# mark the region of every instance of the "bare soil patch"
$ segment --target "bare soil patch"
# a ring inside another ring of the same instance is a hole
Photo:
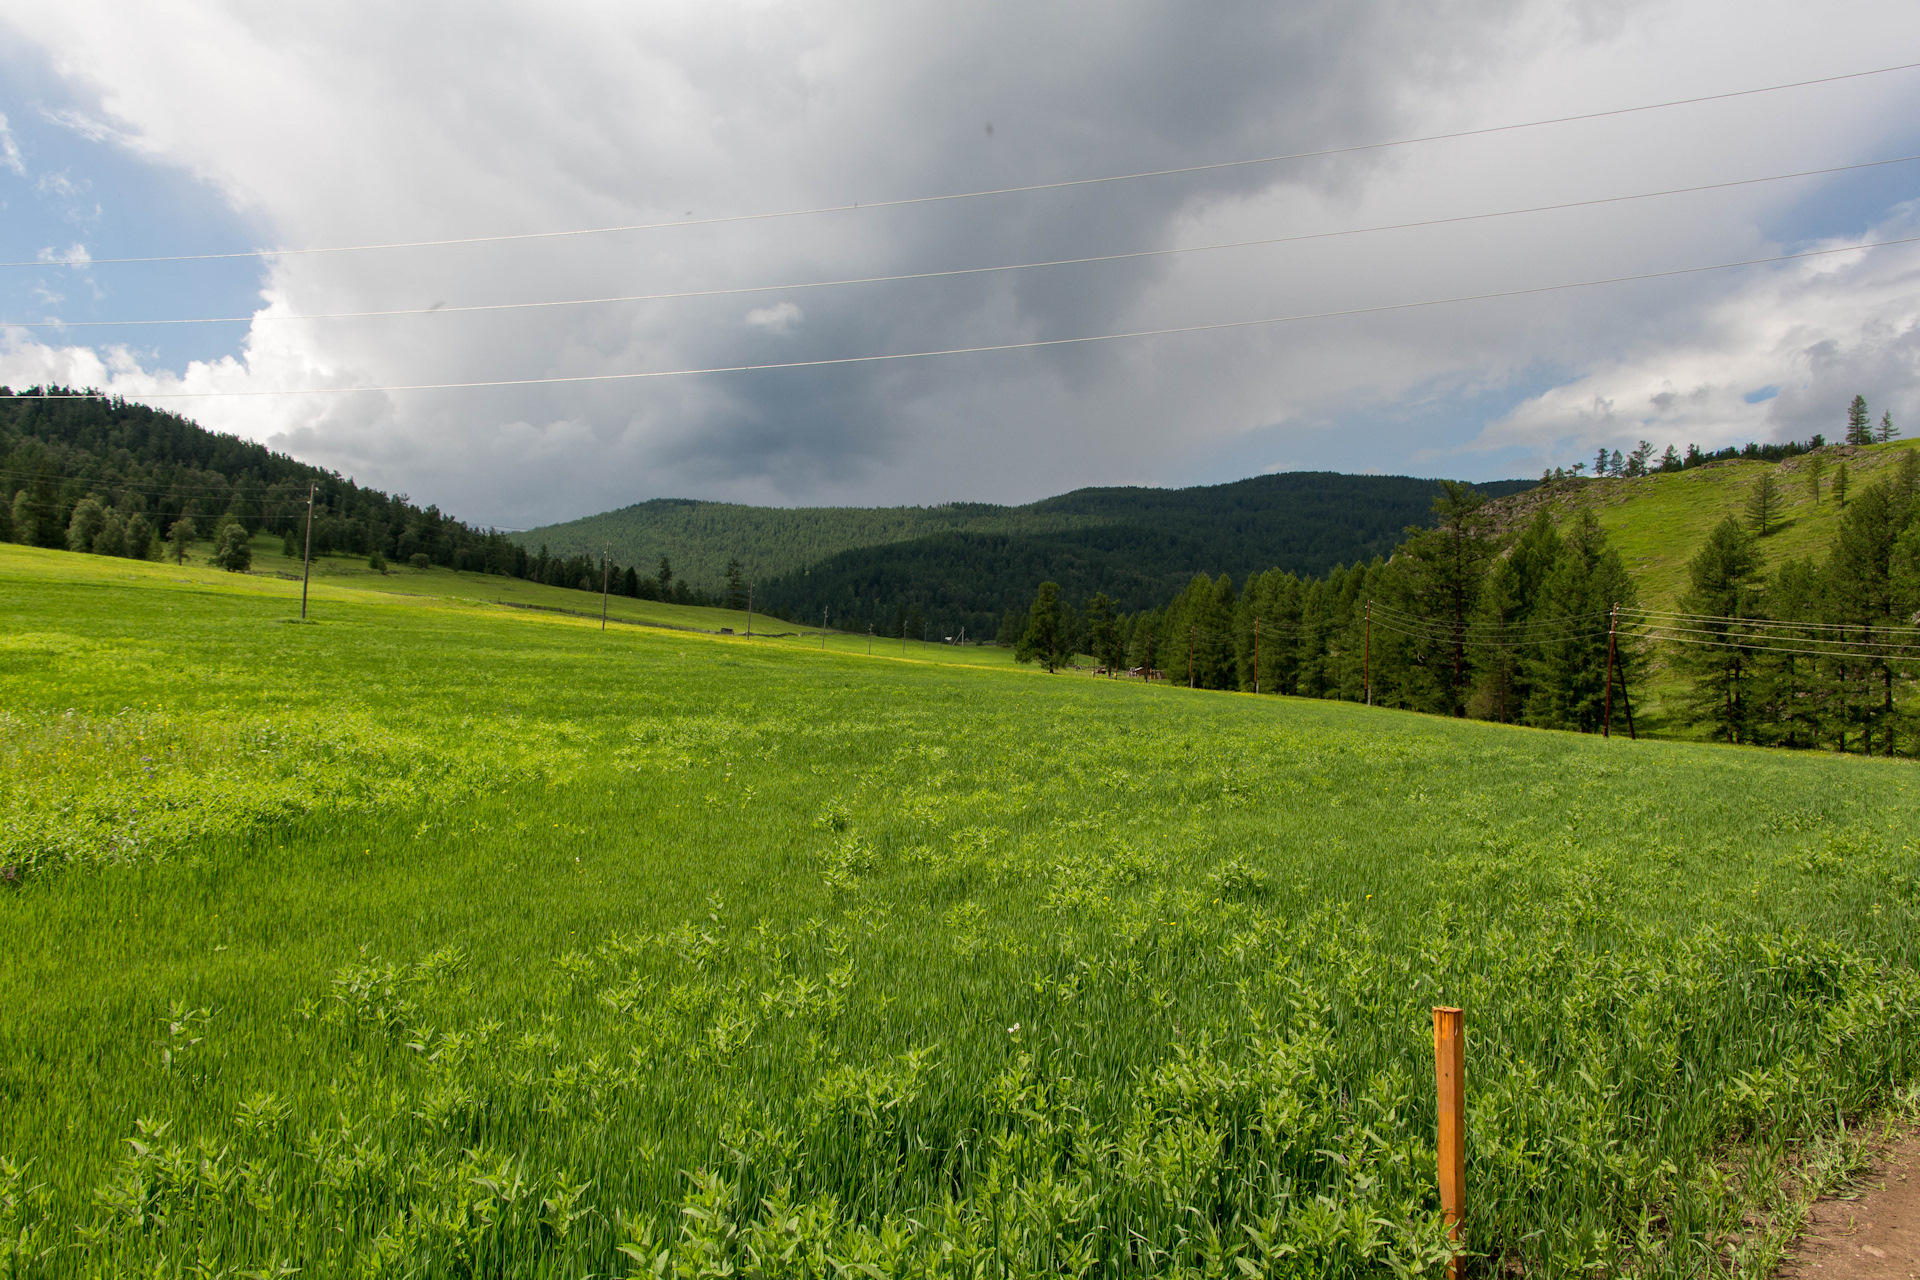
[[[1920,1280],[1920,1132],[1910,1132],[1880,1153],[1873,1172],[1858,1181],[1854,1192],[1817,1201],[1807,1217],[1805,1231],[1780,1270],[1781,1280]]]

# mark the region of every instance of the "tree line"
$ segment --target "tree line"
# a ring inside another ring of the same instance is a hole
[[[424,507],[230,435],[211,432],[176,414],[70,387],[30,388],[20,395],[0,386],[0,539],[36,546],[145,559],[202,554],[208,563],[240,571],[249,567],[253,547],[262,536],[279,537],[284,554],[300,555],[305,543],[309,487],[313,489],[312,554],[364,557],[374,569],[397,563],[505,576],[598,593],[604,576],[602,559],[584,554],[560,555],[519,546],[501,531],[477,528],[442,513],[435,504]],[[691,604],[711,603],[712,593],[679,578],[664,555],[651,572],[616,564],[606,567],[607,586],[614,594]]]
[[[1678,697],[1664,709],[1677,724],[1724,742],[1913,755],[1920,740],[1912,689],[1920,671],[1920,453],[1905,450],[1888,475],[1851,493],[1844,459],[1829,468],[1820,438],[1780,456],[1811,455],[1801,472],[1813,498],[1841,506],[1837,532],[1821,554],[1769,563],[1766,540],[1781,528],[1779,479],[1768,467],[1717,524],[1687,567],[1688,588],[1672,610],[1642,609],[1635,583],[1590,506],[1578,505],[1562,523],[1543,504],[1525,524],[1503,536],[1472,487],[1447,482],[1433,502],[1432,528],[1410,527],[1394,553],[1310,579],[1277,569],[1255,575],[1238,588],[1227,575],[1197,574],[1176,597],[1155,608],[1122,615],[1103,592],[1075,607],[1056,582],[1042,583],[1028,608],[1005,613],[996,640],[1053,671],[1085,654],[1110,675],[1129,669],[1193,687],[1352,700],[1441,714],[1592,733],[1607,719],[1631,725],[1636,699],[1657,667],[1671,668]],[[1859,444],[1867,407],[1858,397],[1849,410],[1849,439]],[[1882,444],[1898,436],[1887,414],[1863,441]],[[1578,494],[1583,481],[1563,471],[1552,483]]]

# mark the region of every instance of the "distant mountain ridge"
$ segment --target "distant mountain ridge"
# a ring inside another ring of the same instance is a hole
[[[1103,590],[1123,609],[1152,607],[1198,572],[1244,576],[1277,567],[1308,577],[1392,551],[1408,526],[1425,524],[1439,481],[1409,477],[1296,472],[1180,489],[1121,487],[1082,489],[1018,507],[966,503],[932,507],[788,509],[664,499],[513,535],[522,545],[563,555],[596,553],[609,545],[616,560],[648,567],[666,554],[678,573],[708,591],[720,587],[729,560],[737,558],[755,586],[755,602],[794,620],[817,620],[824,608],[835,626],[886,628],[914,609],[943,634],[983,634],[1006,609],[1025,605],[1040,580],[1057,580],[1073,599]],[[1519,492],[1536,482],[1513,480],[1475,486],[1492,499]]]

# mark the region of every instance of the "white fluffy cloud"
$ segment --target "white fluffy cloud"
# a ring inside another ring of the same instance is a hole
[[[551,240],[281,257],[264,270],[261,309],[231,357],[165,370],[135,348],[99,349],[16,331],[0,339],[0,381],[75,381],[137,397],[171,391],[310,392],[167,402],[198,418],[480,518],[521,525],[670,493],[767,501],[1023,500],[1079,484],[1227,479],[1282,465],[1509,475],[1655,433],[1709,442],[1806,429],[1856,389],[1903,407],[1913,374],[1911,251],[1492,302],[1162,338],[809,370],[449,391],[335,393],[334,389],[659,371],[973,346],[1368,307],[1760,256],[1806,237],[1904,225],[1885,193],[1806,181],[1401,232],[1126,262],[804,291],[802,283],[1255,239],[1607,196],[1874,158],[1910,139],[1920,76],[1908,75],[1364,155],[959,202]],[[1920,11],[1887,3],[1616,2],[1329,0],[1288,6],[739,4],[546,7],[477,4],[460,18],[367,2],[300,8],[208,3],[159,8],[0,0],[0,21],[91,104],[74,127],[204,181],[283,245],[341,245],[705,218],[1173,167],[1553,116],[1846,71],[1920,38]],[[463,305],[755,287],[764,294],[466,313]],[[432,315],[330,321],[291,316],[438,305]]]

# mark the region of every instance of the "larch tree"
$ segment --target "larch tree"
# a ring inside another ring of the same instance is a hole
[[[1677,664],[1691,676],[1693,688],[1685,704],[1695,722],[1707,725],[1715,738],[1735,743],[1749,740],[1748,686],[1757,656],[1756,642],[1747,623],[1761,616],[1763,561],[1750,534],[1731,514],[1711,531],[1704,545],[1688,564],[1689,589],[1680,600],[1680,610],[1690,616],[1681,634]]]
[[[1864,396],[1856,395],[1850,403],[1847,412],[1847,425],[1845,437],[1845,443],[1849,445],[1865,445],[1873,443],[1872,428],[1868,406]]]
[[[1415,613],[1437,629],[1443,641],[1425,666],[1445,713],[1464,716],[1469,680],[1467,632],[1486,578],[1485,568],[1493,550],[1483,498],[1471,485],[1453,481],[1441,481],[1442,492],[1433,502],[1434,529],[1411,529],[1404,549],[1407,555],[1406,588]]]
[[[1746,514],[1756,537],[1764,538],[1778,522],[1782,502],[1779,487],[1775,479],[1772,466],[1764,469],[1748,495],[1746,502]]]
[[[1041,584],[1029,609],[1025,628],[1016,646],[1015,657],[1018,662],[1039,662],[1050,674],[1066,661],[1067,627],[1060,600],[1058,583],[1048,581]]]

